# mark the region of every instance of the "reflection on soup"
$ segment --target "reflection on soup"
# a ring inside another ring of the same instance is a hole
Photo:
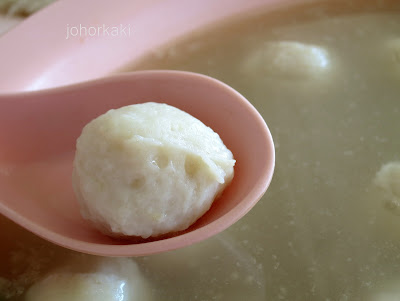
[[[148,284],[151,297],[157,300],[400,300],[400,291],[396,287],[400,277],[400,217],[396,210],[388,210],[388,186],[393,196],[398,192],[397,173],[394,169],[400,160],[400,59],[400,3],[396,1],[360,1],[327,1],[265,12],[238,20],[228,22],[192,35],[156,51],[128,66],[127,70],[150,69],[181,69],[207,74],[226,82],[241,92],[255,105],[269,125],[276,144],[277,161],[275,175],[267,194],[248,215],[220,235],[182,250],[135,259],[139,274],[131,278],[142,277]],[[74,253],[49,244],[19,228],[4,218],[0,218],[2,245],[0,252],[3,259],[0,271],[0,294],[12,300],[23,300],[23,294],[33,283],[40,283],[54,270],[65,264]]]

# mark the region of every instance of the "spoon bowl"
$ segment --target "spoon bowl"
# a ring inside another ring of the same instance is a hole
[[[177,249],[205,239],[222,231],[244,216],[264,194],[271,180],[274,168],[274,149],[272,137],[264,120],[254,107],[238,92],[218,80],[199,74],[177,71],[139,71],[54,89],[0,95],[0,213],[37,235],[63,247],[90,254],[109,256],[142,256]],[[135,242],[112,239],[99,232],[88,222],[82,218],[72,188],[71,175],[76,141],[86,123],[113,108],[148,101],[166,103],[176,107],[196,117],[219,134],[236,159],[235,176],[220,198],[215,201],[208,212],[187,230],[168,236]]]

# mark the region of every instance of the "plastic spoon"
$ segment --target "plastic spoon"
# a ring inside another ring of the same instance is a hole
[[[205,239],[222,231],[237,221],[251,209],[265,192],[271,180],[274,168],[274,149],[272,137],[263,119],[253,106],[240,94],[225,84],[209,77],[193,73],[174,71],[144,71],[125,74],[65,87],[34,92],[0,95],[0,212],[16,223],[47,240],[70,249],[86,253],[110,256],[140,256],[166,251],[186,246]],[[147,101],[168,103],[191,114],[215,130],[237,159],[234,180],[206,214],[187,230],[173,236],[134,243],[112,239],[100,233],[82,218],[72,189],[71,176],[76,139],[87,122],[110,109]]]

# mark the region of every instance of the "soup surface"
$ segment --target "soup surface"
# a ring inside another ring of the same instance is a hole
[[[350,2],[324,2],[270,10],[199,32],[151,53],[122,70],[159,69],[174,69],[194,71],[215,77],[229,84],[249,99],[264,117],[274,137],[276,149],[276,168],[274,178],[267,193],[250,213],[223,233],[196,245],[164,254],[132,259],[139,266],[134,275],[113,267],[119,262],[111,263],[102,273],[116,275],[128,286],[140,286],[144,292],[140,300],[226,300],[374,300],[400,300],[400,3],[396,1],[360,1]],[[43,241],[0,216],[1,234],[0,299],[23,300],[26,289],[50,274],[67,269],[69,274],[78,272],[70,266],[79,266],[83,257],[98,264],[102,259],[67,251]],[[38,285],[35,290],[50,289],[45,285]],[[91,267],[81,273],[99,269]],[[132,282],[135,277],[142,280]]]

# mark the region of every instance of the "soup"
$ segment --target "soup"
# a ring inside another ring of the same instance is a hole
[[[3,244],[1,250],[0,295],[9,300],[24,300],[24,293],[35,283],[34,293],[51,289],[56,293],[61,291],[42,284],[47,275],[62,274],[59,279],[68,278],[71,285],[87,285],[73,275],[94,275],[88,287],[94,291],[92,283],[104,279],[97,275],[116,275],[120,284],[142,290],[130,300],[394,300],[400,299],[400,198],[400,4],[396,1],[324,1],[266,11],[205,29],[159,49],[134,62],[123,71],[149,69],[175,69],[193,71],[213,76],[229,84],[249,99],[264,117],[274,137],[276,149],[276,171],[269,190],[252,211],[226,231],[201,243],[168,253],[126,260],[135,265],[134,271],[126,272],[117,259],[107,259],[75,253],[47,243],[1,217],[0,222],[3,230],[0,235]],[[116,286],[110,285],[106,287],[117,296]],[[90,262],[87,267],[81,261]]]

